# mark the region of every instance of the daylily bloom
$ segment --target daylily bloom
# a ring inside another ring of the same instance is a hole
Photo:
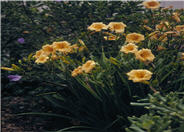
[[[125,29],[126,25],[122,22],[110,22],[108,25],[108,26],[110,30],[115,32],[118,33],[123,33]]]
[[[45,44],[47,45],[42,46],[42,48],[45,54],[49,55],[50,54],[53,52],[54,52],[54,50],[53,45]]]
[[[37,59],[43,54],[44,54],[43,50],[38,50],[40,51],[36,51],[36,53],[33,57]]]
[[[136,33],[131,33],[127,35],[126,38],[126,42],[134,43],[138,43],[144,40],[144,35]]]
[[[108,28],[107,25],[106,25],[101,22],[94,22],[96,23],[92,23],[88,28],[88,30],[99,32],[103,29],[107,29]]]
[[[44,63],[50,58],[48,56],[42,55],[34,62],[38,64],[40,63]]]
[[[70,51],[71,53],[70,43],[66,41],[63,41],[59,42],[55,42],[52,44],[54,49],[55,50],[59,51],[65,54],[69,53]]]
[[[126,54],[130,53],[134,53],[137,52],[137,46],[135,44],[131,43],[128,44],[123,46],[122,46],[120,51],[126,53]]]
[[[140,69],[136,70],[132,70],[126,74],[129,76],[128,80],[132,80],[134,82],[143,82],[151,79],[152,74],[153,73],[149,71],[144,69]]]
[[[83,73],[82,67],[80,66],[78,67],[72,71],[72,76],[74,77],[78,75]]]
[[[92,60],[88,60],[85,64],[82,65],[82,70],[86,73],[88,73],[95,67],[96,63]]]
[[[135,53],[136,59],[137,59],[144,62],[147,61],[153,62],[151,61],[153,61],[155,57],[152,53],[150,49],[143,49],[145,48],[142,49]]]
[[[158,1],[154,0],[149,0],[151,1],[144,1],[143,4],[146,8],[154,10],[155,9],[156,9],[160,7],[160,3]]]

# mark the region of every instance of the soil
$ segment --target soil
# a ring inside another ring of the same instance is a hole
[[[47,123],[41,118],[39,118],[35,116],[17,116],[18,113],[31,112],[34,107],[35,109],[36,104],[37,104],[35,100],[30,99],[26,99],[22,97],[3,97],[1,101],[1,131],[4,132],[43,132],[43,126]],[[41,103],[41,102],[42,101],[38,102]]]

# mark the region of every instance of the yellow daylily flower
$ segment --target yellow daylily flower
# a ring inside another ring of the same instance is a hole
[[[144,69],[139,69],[137,70],[131,70],[131,71],[127,73],[128,77],[129,77],[128,80],[132,80],[134,82],[143,82],[151,79],[152,75],[152,72],[149,71]]]

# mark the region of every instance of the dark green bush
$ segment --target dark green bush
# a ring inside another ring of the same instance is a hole
[[[140,2],[131,2],[131,1],[127,3],[118,1],[110,2],[77,2],[33,2],[35,1],[26,2],[20,1],[12,2],[8,2],[2,2],[2,61],[3,65],[9,65],[13,63],[16,63],[18,59],[25,57],[36,50],[40,49],[42,45],[58,40],[62,40],[75,41],[75,39],[82,37],[85,33],[87,28],[91,23],[96,22],[103,21],[107,23],[111,21],[123,21],[128,24],[130,23],[134,25],[141,22],[140,18],[135,21],[134,20],[140,16],[134,17],[137,12],[143,10],[137,6]],[[16,41],[20,38],[25,38],[25,43],[21,44]]]

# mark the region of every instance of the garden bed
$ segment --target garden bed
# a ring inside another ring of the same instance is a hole
[[[170,6],[165,8],[160,7],[160,2],[154,0],[144,1],[130,1],[126,2],[118,1],[72,1],[67,1],[63,2],[58,0],[53,2],[45,1],[35,2],[37,1],[27,2],[20,1],[14,2],[3,2],[2,5],[2,60],[3,64],[2,68],[2,131],[28,131],[39,132],[43,131],[62,132],[167,132],[183,132],[184,128],[184,71],[184,30],[184,9],[174,9]]]

